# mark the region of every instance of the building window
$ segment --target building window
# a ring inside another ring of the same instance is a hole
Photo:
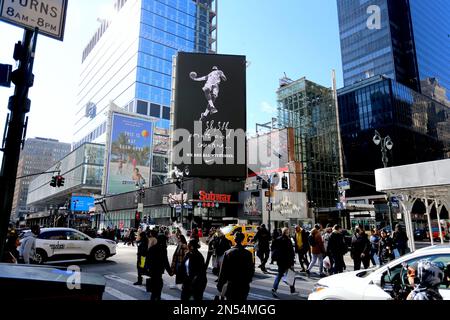
[[[139,100],[137,102],[137,107],[136,112],[139,114],[144,115],[148,115],[148,106],[147,102]]]
[[[170,120],[170,109],[169,107],[165,107],[164,105],[163,110],[162,118],[164,119],[169,120]]]
[[[150,116],[160,118],[161,114],[159,113],[161,112],[160,109],[160,105],[155,104],[151,103],[150,110]]]

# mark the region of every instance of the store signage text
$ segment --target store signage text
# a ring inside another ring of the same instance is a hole
[[[199,194],[200,195],[199,200],[204,202],[207,201],[214,202],[231,203],[231,195],[223,194],[215,194],[211,192],[209,193],[204,192],[206,191],[200,191]]]

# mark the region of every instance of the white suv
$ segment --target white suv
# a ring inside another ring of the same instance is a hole
[[[43,228],[36,240],[36,259],[40,265],[46,261],[83,259],[87,258],[97,262],[105,261],[107,258],[116,254],[116,243],[110,240],[98,238],[92,238],[85,234],[77,230],[69,228]]]
[[[439,290],[444,300],[450,300],[450,245],[438,245],[421,249],[412,253],[405,255],[378,268],[343,273],[323,278],[314,287],[313,292],[309,296],[308,300],[387,300],[392,299],[398,288],[407,283],[406,274],[403,270],[403,262],[411,266],[420,260],[425,259],[440,265],[445,271],[446,280],[440,286]]]

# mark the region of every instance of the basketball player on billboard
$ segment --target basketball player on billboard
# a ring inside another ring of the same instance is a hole
[[[228,81],[223,71],[219,70],[217,66],[213,66],[211,72],[207,75],[202,77],[198,77],[196,72],[190,72],[189,76],[192,80],[197,81],[207,81],[202,89],[208,102],[205,112],[201,113],[200,121],[204,121],[209,114],[214,114],[218,112],[214,104],[218,96],[219,92],[219,84],[223,81]]]

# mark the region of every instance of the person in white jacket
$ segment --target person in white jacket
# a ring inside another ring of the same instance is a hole
[[[35,262],[36,260],[35,255],[36,251],[35,247],[36,239],[39,236],[40,232],[40,227],[37,225],[31,227],[31,233],[23,239],[22,239],[19,252],[25,264],[29,264]]]

